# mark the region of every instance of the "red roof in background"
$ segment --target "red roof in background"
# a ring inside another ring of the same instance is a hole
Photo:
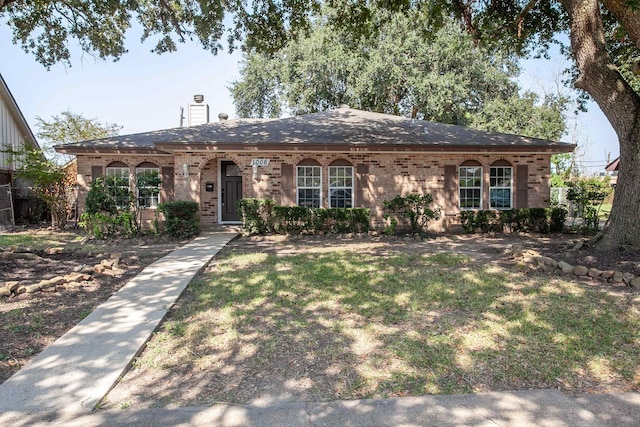
[[[617,171],[618,169],[620,158],[618,157],[606,166],[605,169],[607,171]]]

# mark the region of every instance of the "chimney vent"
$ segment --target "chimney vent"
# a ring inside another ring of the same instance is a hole
[[[227,113],[220,113],[219,112],[218,117],[220,121],[224,121],[228,120],[229,116]]]
[[[200,103],[204,102],[204,96],[201,94],[195,94],[193,98],[195,102],[199,104]]]

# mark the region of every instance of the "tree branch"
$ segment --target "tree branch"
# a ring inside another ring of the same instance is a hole
[[[522,32],[522,25],[524,21],[524,18],[538,2],[540,0],[530,0],[528,4],[521,11],[516,18],[515,22],[517,29],[517,36],[521,38]]]
[[[18,0],[0,0],[0,12],[8,5],[17,1]]]
[[[603,3],[605,8],[609,11],[625,30],[630,39],[636,47],[640,49],[640,9],[630,7],[627,0],[604,0]]]

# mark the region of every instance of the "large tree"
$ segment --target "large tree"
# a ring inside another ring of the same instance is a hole
[[[339,11],[331,21],[336,26],[350,30],[353,40],[376,32],[372,21],[373,12],[383,8],[393,11],[404,11],[416,8],[429,11],[433,29],[442,25],[442,13],[452,16],[481,44],[493,45],[495,49],[521,55],[545,53],[559,31],[570,34],[570,55],[575,60],[576,70],[575,86],[589,94],[607,117],[619,138],[621,159],[617,189],[609,222],[599,242],[599,248],[611,248],[623,245],[640,246],[640,229],[636,223],[640,213],[640,104],[640,97],[629,82],[630,73],[639,68],[634,58],[640,45],[640,12],[637,0],[417,0],[326,0]],[[217,53],[221,46],[220,40],[225,34],[232,48],[239,41],[247,50],[256,49],[263,52],[275,52],[284,46],[288,40],[306,32],[312,15],[319,10],[320,0],[268,0],[240,1],[188,0],[160,1],[80,0],[52,1],[0,0],[0,18],[5,18],[14,33],[14,39],[46,66],[69,59],[68,38],[77,38],[82,49],[102,58],[119,58],[125,51],[123,38],[133,18],[143,27],[143,38],[157,37],[156,52],[176,49],[175,42],[197,37],[207,49]],[[230,14],[232,24],[226,29],[224,25],[225,14]]]
[[[452,19],[444,17],[442,27],[429,35],[429,15],[421,11],[389,13],[382,11],[375,15],[376,32],[352,41],[347,31],[329,27],[326,19],[317,19],[307,38],[290,41],[285,48],[274,54],[255,52],[246,54],[240,72],[240,78],[231,84],[230,89],[239,117],[278,117],[284,112],[295,115],[316,112],[346,104],[355,108],[447,123],[549,139],[559,139],[565,130],[563,112],[567,99],[562,96],[547,96],[542,100],[533,93],[520,94],[518,85],[512,79],[519,70],[513,60],[500,54],[495,55],[478,45]],[[332,16],[336,11],[327,10],[325,16]]]

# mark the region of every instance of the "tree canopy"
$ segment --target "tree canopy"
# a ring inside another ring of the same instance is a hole
[[[518,86],[513,79],[519,71],[515,61],[499,53],[493,54],[475,44],[472,38],[453,19],[442,17],[442,28],[427,37],[429,16],[419,11],[412,13],[389,13],[382,11],[378,16],[375,33],[354,41],[349,38],[349,33],[331,28],[327,20],[318,20],[311,28],[308,38],[290,41],[282,50],[273,54],[254,52],[245,55],[239,78],[229,86],[238,115],[242,117],[277,117],[286,112],[295,115],[321,111],[344,104],[360,109],[473,127],[549,139],[559,139],[564,131],[563,111],[567,103],[565,97],[547,96],[542,100],[534,93],[520,94]],[[331,17],[336,11],[329,10],[326,16]]]

